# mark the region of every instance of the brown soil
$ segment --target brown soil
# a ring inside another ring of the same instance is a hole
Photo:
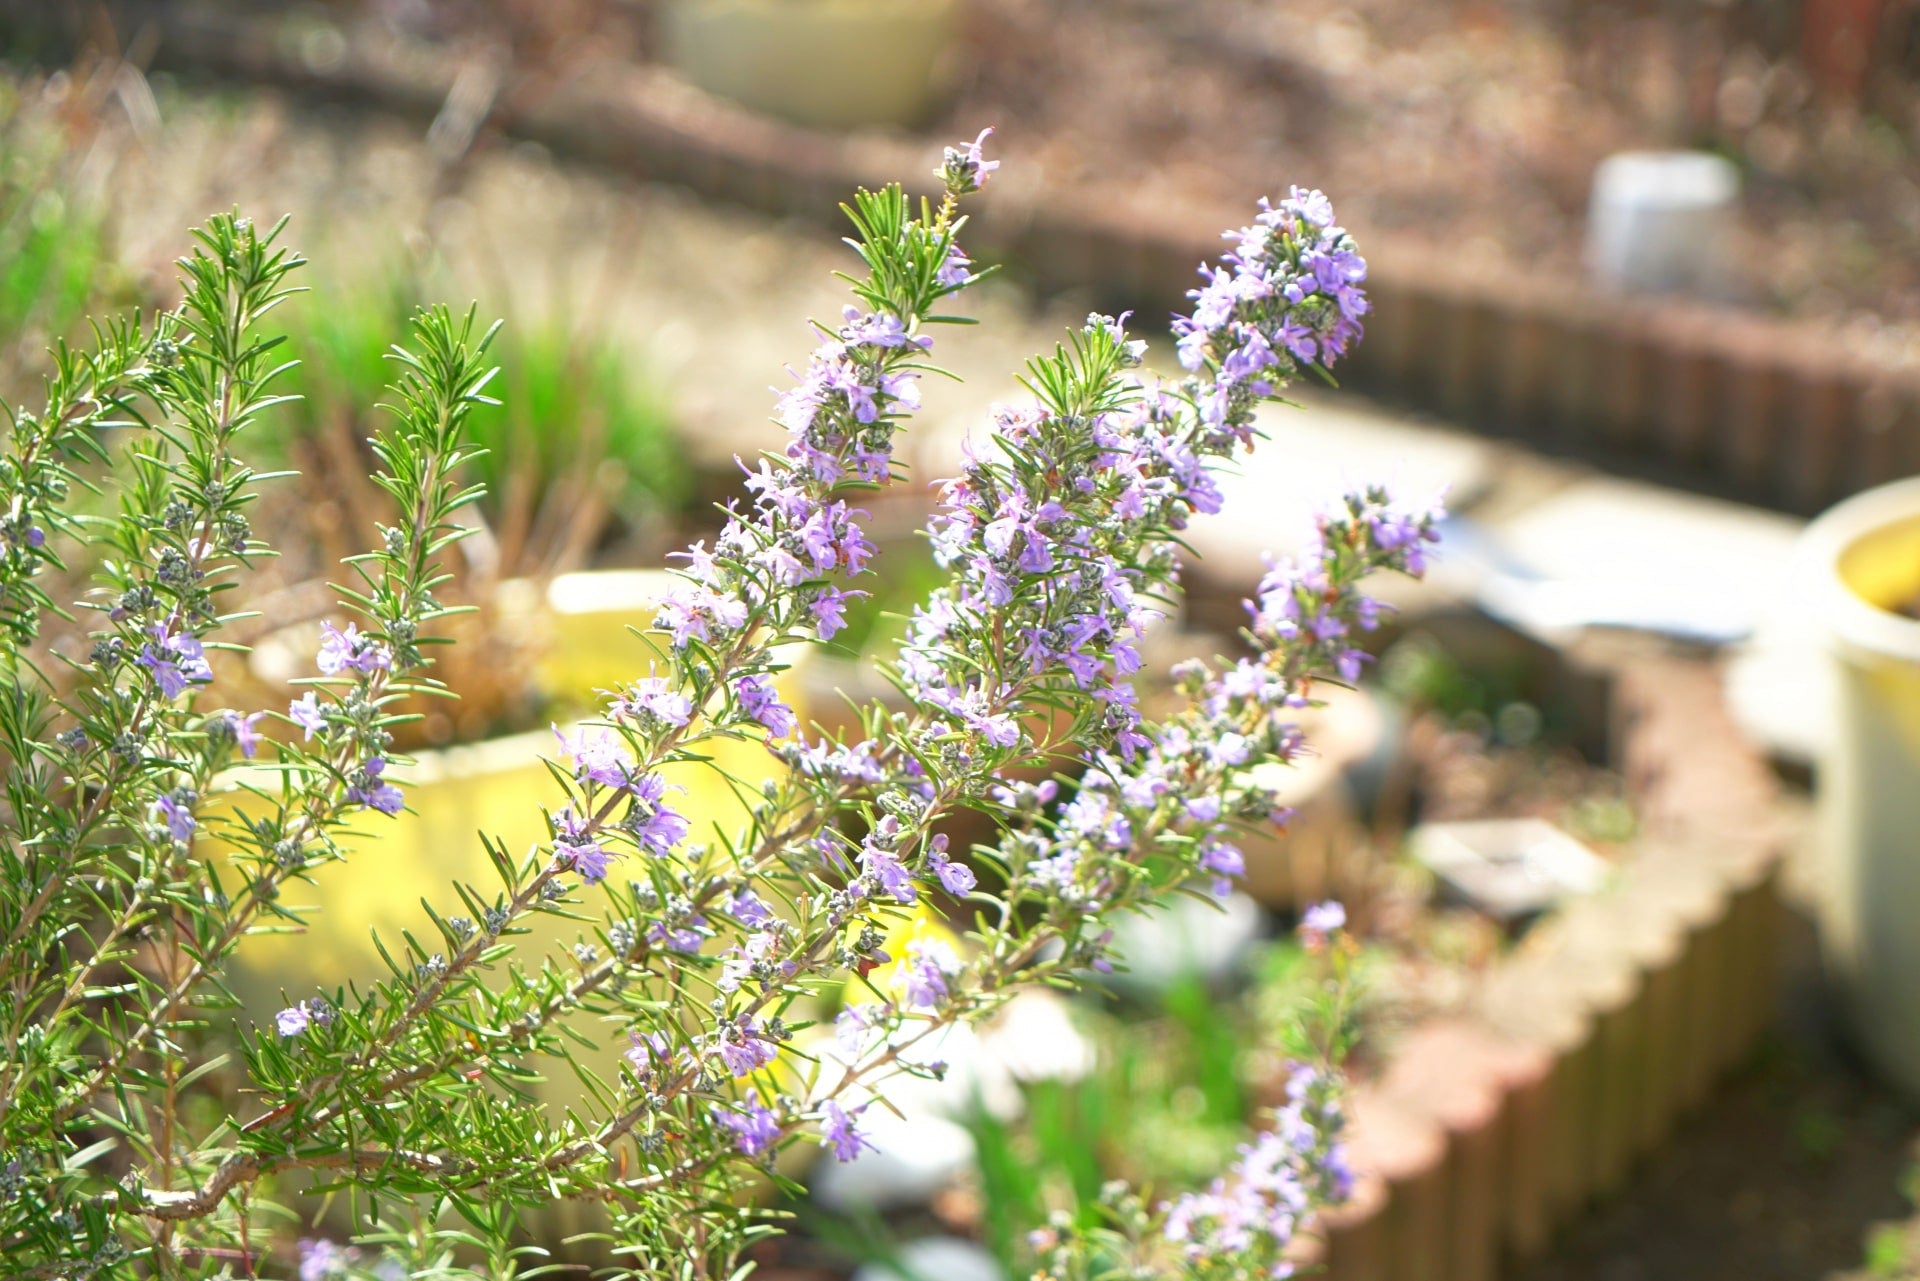
[[[1745,284],[1753,302],[1816,314],[1859,309],[1920,321],[1920,169],[1916,167],[1920,90],[1889,74],[1868,98],[1868,110],[1822,109],[1790,46],[1770,58],[1732,4],[1650,15],[1642,6],[1526,5],[1478,0],[1363,0],[1339,7],[1223,0],[977,0],[968,80],[947,118],[949,133],[999,122],[1010,165],[1038,165],[1049,183],[1239,204],[1294,182],[1324,188],[1355,231],[1392,231],[1488,266],[1577,275],[1590,175],[1601,158],[1623,149],[1704,145],[1724,152],[1745,170],[1748,192],[1738,260],[1768,266]]]
[[[1901,66],[1919,44],[1912,6],[1889,5],[1875,68],[1854,98],[1821,91],[1800,58],[1799,8],[1734,0],[1699,6],[1543,4],[1508,0],[1361,0],[1338,6],[1247,0],[969,0],[951,100],[925,133],[929,145],[998,125],[998,150],[1024,181],[1164,204],[1240,207],[1295,182],[1325,189],[1356,233],[1392,232],[1453,262],[1577,278],[1589,181],[1598,161],[1617,150],[1684,147],[1716,149],[1741,166],[1747,190],[1733,261],[1754,265],[1741,287],[1746,302],[1795,314],[1855,318],[1854,335],[1920,347],[1920,81]],[[454,0],[330,0],[336,10],[456,46],[479,36],[512,49],[515,97],[532,95],[584,65],[656,56],[655,15],[666,0],[509,1],[493,7]]]

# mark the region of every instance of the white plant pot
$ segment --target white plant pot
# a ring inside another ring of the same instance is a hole
[[[1835,725],[1818,775],[1820,820],[1826,863],[1821,920],[1825,955],[1858,1044],[1879,1072],[1911,1096],[1920,1099],[1920,622],[1892,611],[1920,594],[1920,477],[1873,489],[1835,507],[1809,526],[1801,545],[1801,575],[1811,610],[1821,620],[1836,679]]]
[[[826,128],[917,124],[924,121],[940,95],[942,55],[953,45],[957,0],[670,0],[660,14],[668,61],[697,86],[761,112],[804,125]]]

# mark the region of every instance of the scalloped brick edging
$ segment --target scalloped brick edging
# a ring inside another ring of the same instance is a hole
[[[1353,1201],[1326,1218],[1316,1253],[1336,1281],[1485,1281],[1545,1251],[1555,1232],[1594,1202],[1621,1190],[1634,1170],[1750,1051],[1770,1016],[1783,832],[1773,816],[1774,782],[1762,759],[1747,746],[1721,703],[1719,671],[1710,663],[1641,656],[1614,669],[1620,759],[1642,812],[1643,837],[1617,888],[1574,903],[1537,928],[1490,974],[1464,1013],[1429,1020],[1409,1032],[1375,1078],[1354,1092],[1351,1149],[1359,1183]]]
[[[1619,297],[1570,281],[1459,266],[1436,249],[1402,238],[1370,236],[1372,331],[1342,372],[1347,382],[1370,393],[1546,449],[1618,463],[1703,489],[1808,514],[1850,493],[1920,470],[1920,369],[1900,354],[1837,341],[1833,326],[1689,304]],[[834,136],[783,124],[714,98],[653,67],[632,67],[571,77],[536,97],[508,92],[492,99],[487,125],[579,158],[765,211],[838,223],[837,203],[856,185],[923,173],[924,146],[874,135]],[[1243,213],[1116,202],[1021,184],[1017,175],[1004,180],[976,214],[977,241],[1043,287],[1091,289],[1102,301],[1153,312],[1177,305],[1192,283],[1195,263],[1218,252],[1218,239],[1202,229],[1243,221]],[[221,10],[139,0],[105,0],[122,33],[158,34],[156,63],[362,103],[415,118],[434,118],[451,101],[464,64],[446,52],[345,36],[343,56],[308,57],[295,29]],[[101,28],[88,14],[35,0],[0,0],[0,22],[27,43],[68,50]]]

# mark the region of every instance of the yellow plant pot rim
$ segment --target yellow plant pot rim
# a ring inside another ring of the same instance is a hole
[[[1920,621],[1894,612],[1899,605],[1920,596],[1920,476],[1869,490],[1832,507],[1809,526],[1802,540],[1796,574],[1808,588],[1829,643],[1840,652],[1920,663]]]

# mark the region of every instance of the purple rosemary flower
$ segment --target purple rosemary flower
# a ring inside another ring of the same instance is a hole
[[[770,1064],[776,1056],[776,1045],[765,1036],[759,1021],[743,1014],[735,1021],[723,1024],[716,1034],[719,1054],[731,1074],[736,1078],[746,1076]]]
[[[682,815],[661,801],[647,803],[636,802],[624,825],[632,834],[643,851],[656,856],[665,856],[690,833],[690,822]]]
[[[751,928],[759,928],[772,923],[775,917],[765,904],[750,888],[742,887],[729,899],[726,910],[736,921]]]
[[[376,756],[368,759],[352,779],[347,795],[347,801],[390,815],[397,815],[405,806],[405,797],[401,789],[382,779],[387,763],[383,758]]]
[[[972,282],[974,278],[970,271],[971,260],[956,242],[949,245],[946,258],[936,274],[936,283],[949,288],[961,288]]]
[[[856,307],[848,305],[843,308],[843,319],[845,324],[838,334],[840,341],[849,347],[870,346],[885,349],[912,347],[923,351],[932,347],[931,337],[910,335],[900,317],[890,312],[874,313],[863,313]]]
[[[776,1116],[763,1102],[757,1091],[734,1108],[714,1107],[711,1112],[716,1121],[734,1134],[736,1149],[751,1157],[760,1157],[768,1153],[782,1136]]]
[[[155,799],[151,808],[151,816],[161,822],[173,840],[185,842],[191,839],[198,824],[192,808],[198,799],[197,794],[188,788],[177,788]]]
[[[1244,875],[1246,870],[1243,852],[1237,847],[1215,837],[1207,840],[1203,845],[1198,864],[1203,870],[1214,874],[1213,891],[1217,897],[1225,898],[1231,891],[1232,885],[1230,878]]]
[[[1000,167],[1001,161],[983,159],[983,146],[994,130],[990,127],[983,130],[971,144],[946,147],[941,166],[934,171],[934,176],[942,181],[949,193],[958,196],[978,191],[992,173]]]
[[[822,1122],[821,1131],[823,1140],[840,1162],[852,1161],[862,1150],[878,1150],[872,1142],[856,1128],[856,1122],[865,1109],[861,1108],[849,1114],[836,1101],[828,1100],[822,1105],[821,1116]]]
[[[782,934],[773,930],[763,930],[748,936],[743,945],[727,953],[717,985],[724,992],[736,991],[748,979],[758,977],[765,981],[791,979],[798,971],[798,963],[790,959],[774,960],[782,947]]]
[[[874,878],[881,890],[903,904],[912,904],[918,901],[918,891],[911,874],[894,854],[870,844],[863,848],[862,859],[863,873]]]
[[[359,633],[356,624],[349,622],[344,631],[335,627],[331,622],[322,622],[322,640],[317,657],[317,667],[323,675],[334,676],[349,670],[366,674],[391,667],[391,653],[377,640]]]
[[[291,1038],[306,1032],[313,1021],[311,1011],[307,1002],[303,1001],[295,1005],[281,1010],[276,1016],[275,1021],[278,1034],[283,1038]]]
[[[809,606],[818,635],[823,640],[829,640],[846,626],[845,608],[848,600],[866,592],[845,592],[832,587],[825,587],[814,596]]]
[[[179,697],[190,684],[210,682],[213,678],[212,670],[205,658],[203,647],[198,639],[187,633],[169,634],[165,626],[157,624],[149,630],[154,642],[145,644],[137,661],[149,670],[165,699],[171,700]]]
[[[560,744],[561,754],[574,760],[576,781],[584,784],[590,782],[638,794],[648,781],[636,774],[633,760],[616,736],[608,731],[582,728],[570,738],[555,725],[551,727]]]
[[[262,736],[257,729],[258,723],[267,713],[257,712],[245,715],[230,710],[221,713],[223,732],[229,735],[244,758],[255,759]]]
[[[300,698],[289,704],[288,717],[293,723],[303,728],[305,740],[311,740],[314,734],[323,730],[325,726],[325,714],[317,699],[315,691],[309,690]]]
[[[742,710],[766,729],[773,738],[783,738],[792,732],[798,721],[792,709],[779,698],[771,678],[763,675],[749,675],[738,679],[734,684],[734,690]]]
[[[935,836],[930,844],[928,865],[948,893],[956,898],[963,897],[974,889],[977,883],[977,878],[971,869],[963,864],[951,862],[946,852],[948,844],[947,837],[943,834]]]
[[[628,690],[614,698],[608,708],[612,717],[677,728],[685,726],[693,716],[694,708],[690,700],[669,686],[665,679],[651,676],[634,683]]]
[[[859,1059],[871,1045],[873,1031],[883,1027],[892,1012],[891,1006],[879,1003],[869,1003],[846,1007],[835,1019],[835,1038],[840,1051],[850,1059]]]
[[[671,632],[675,648],[683,648],[692,638],[711,643],[718,636],[736,631],[746,623],[748,608],[747,602],[699,583],[682,582],[670,590],[662,605],[657,625]]]
[[[350,1247],[342,1247],[326,1239],[304,1238],[298,1242],[298,1281],[326,1281],[347,1275],[350,1267],[359,1257],[358,1251]]]
[[[598,884],[605,880],[611,856],[610,852],[598,842],[587,838],[575,840],[560,840],[555,842],[555,858],[559,866],[577,871],[585,883]]]
[[[712,932],[707,927],[707,920],[703,915],[695,913],[681,924],[670,926],[665,922],[656,919],[649,925],[646,936],[650,944],[689,955],[698,954],[705,938]]]
[[[638,1076],[644,1078],[650,1075],[656,1066],[671,1063],[676,1056],[672,1042],[665,1032],[654,1032],[643,1035],[636,1031],[629,1031],[630,1047],[622,1054]]]
[[[1319,950],[1325,946],[1329,937],[1345,927],[1347,918],[1344,908],[1339,902],[1327,901],[1310,907],[1303,913],[1298,932],[1302,943],[1310,950]]]
[[[906,1001],[909,1007],[920,1009],[937,1009],[949,996],[949,979],[959,972],[960,965],[951,948],[938,940],[915,940],[908,946],[904,976]]]

